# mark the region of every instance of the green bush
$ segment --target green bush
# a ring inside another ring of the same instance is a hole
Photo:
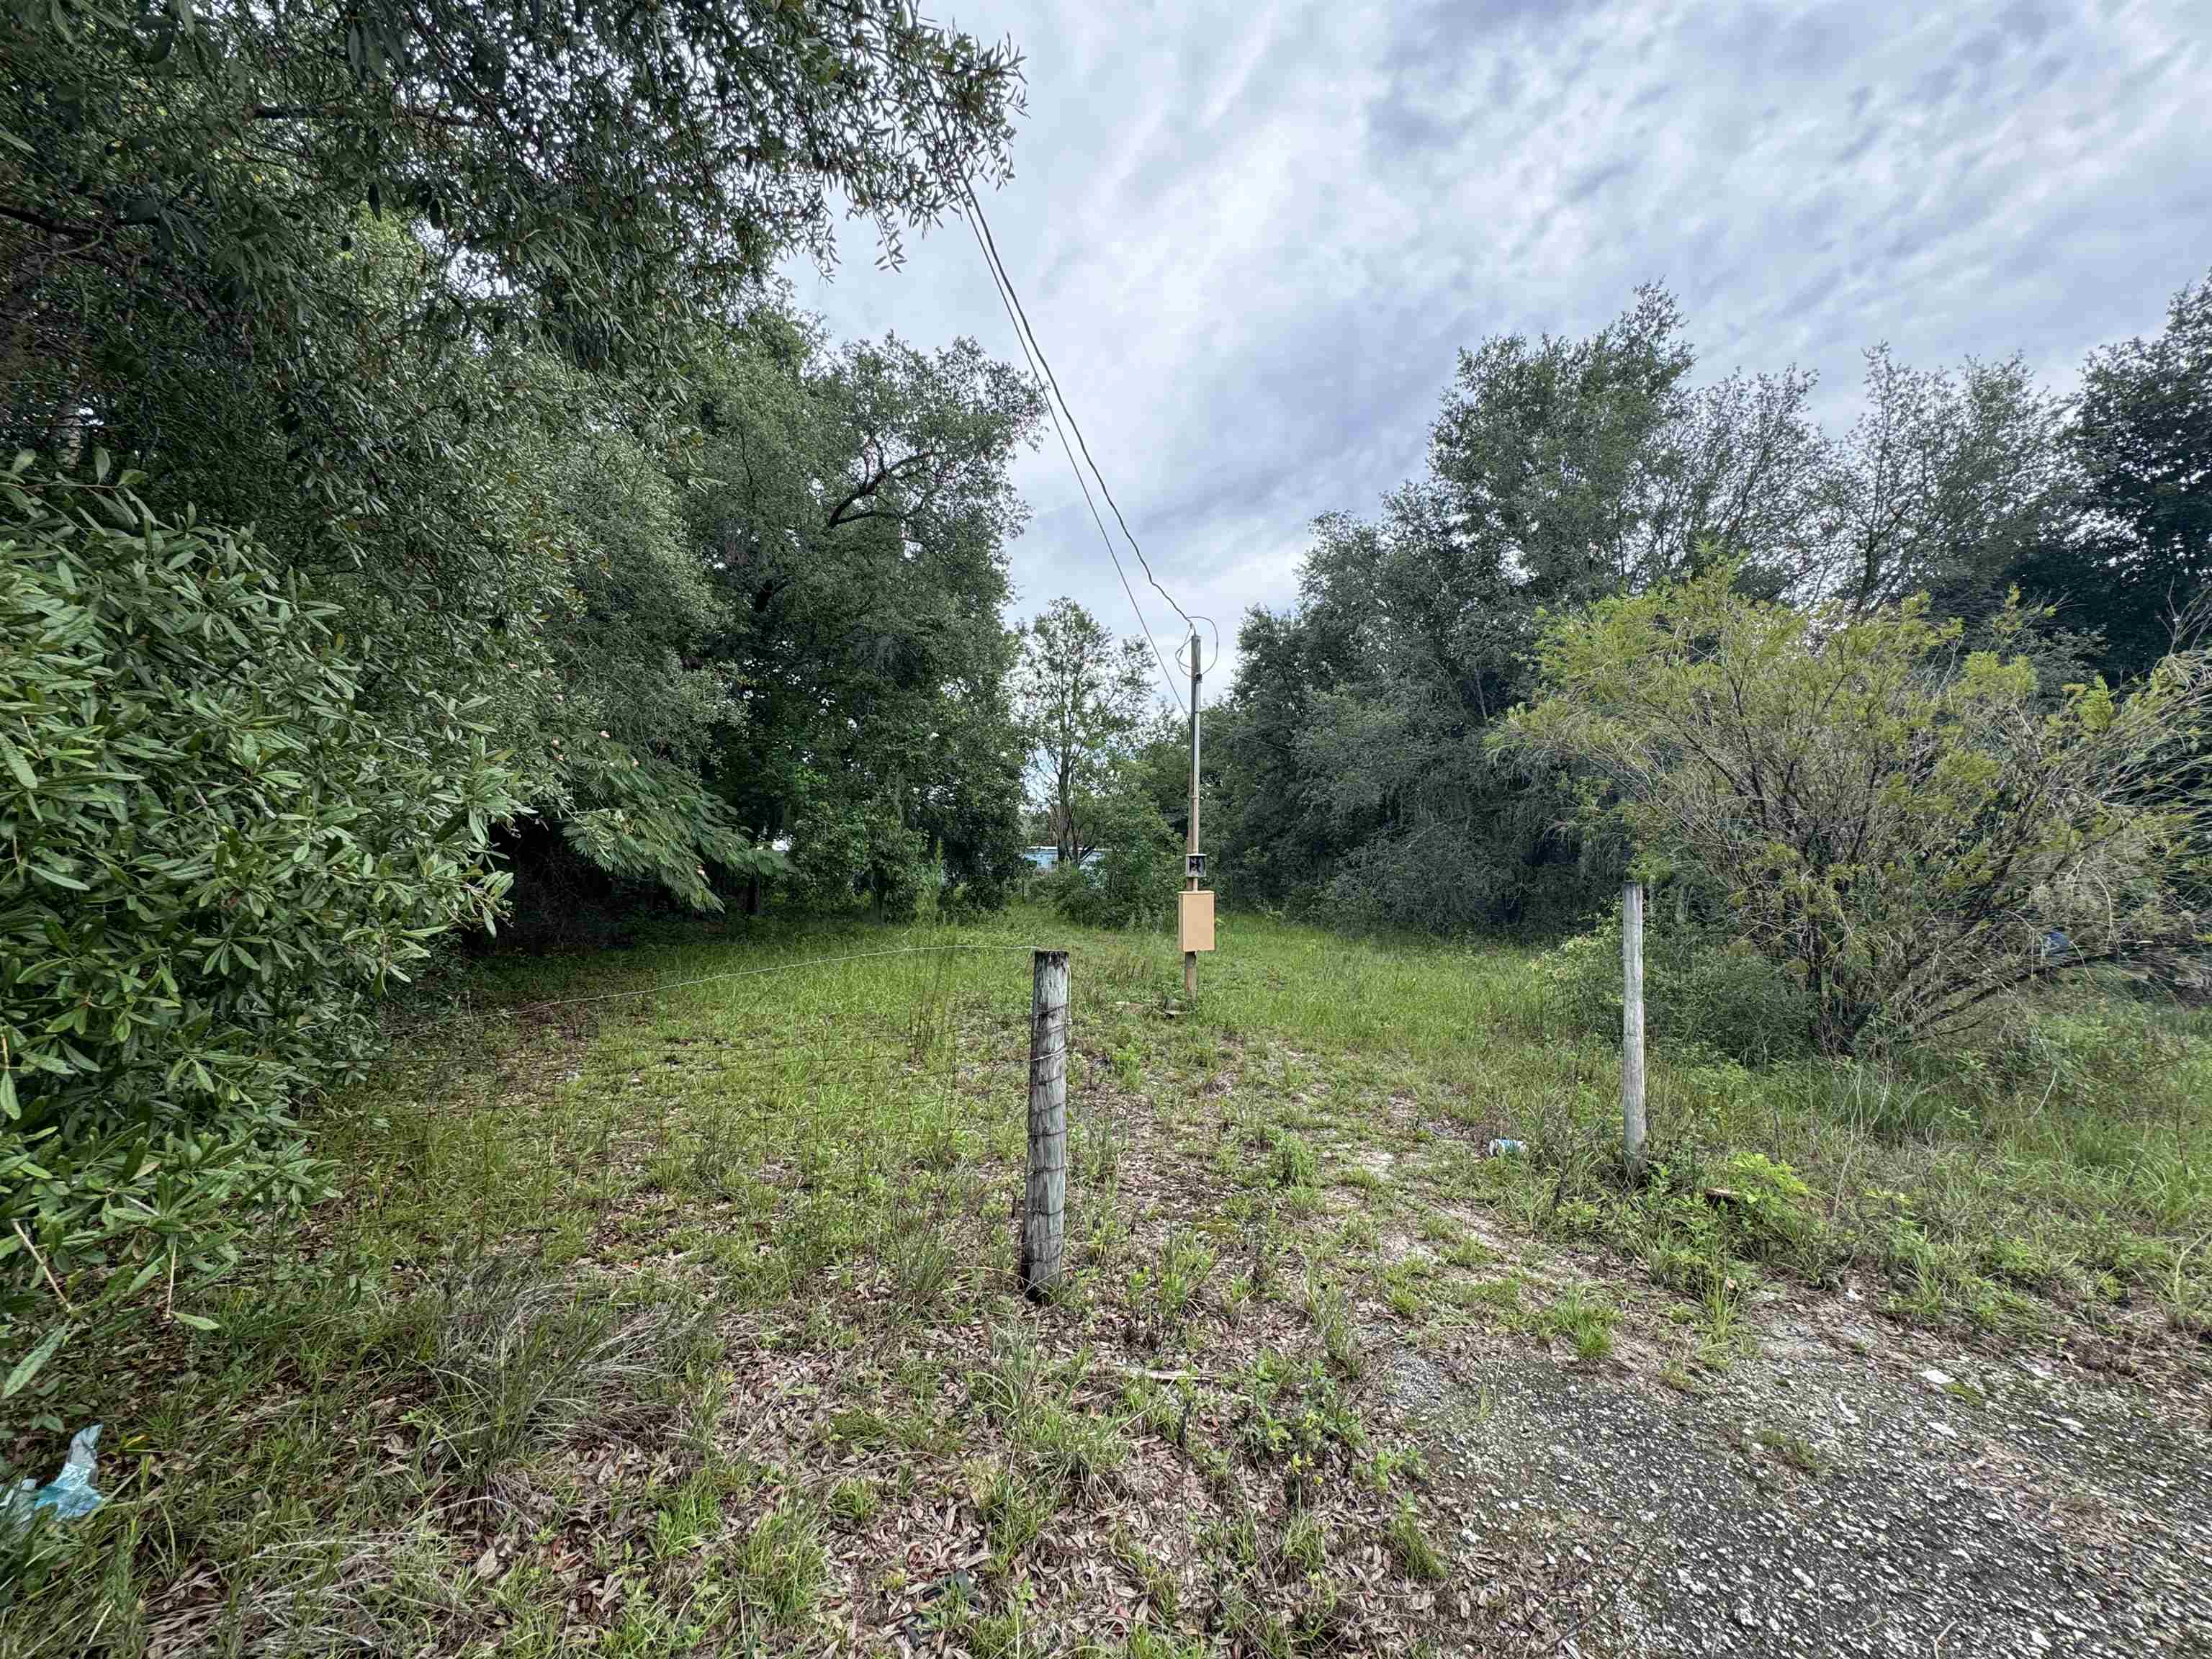
[[[2048,697],[2033,645],[2049,615],[2008,603],[1984,624],[1990,648],[1964,650],[1963,623],[1933,620],[1924,594],[1871,611],[1839,599],[1799,610],[1746,593],[1743,567],[1724,562],[1690,580],[1613,598],[1548,622],[1539,647],[1547,695],[1513,712],[1499,752],[1583,773],[1586,826],[1614,825],[1632,837],[1640,869],[1668,872],[1711,896],[1729,931],[1803,987],[1809,1038],[1832,1057],[1976,1028],[1992,1004],[2107,963],[2179,981],[2201,958],[2208,921],[2191,908],[2192,851],[2212,829],[2212,806],[2194,768],[2212,708],[2212,653],[2177,652],[2122,695],[2097,680]]]
[[[1758,1247],[1756,1253],[1784,1256],[1807,1250],[1817,1239],[1821,1225],[1810,1188],[1793,1167],[1753,1151],[1736,1151],[1723,1160],[1712,1172],[1715,1188],[1733,1193],[1741,1236]]]
[[[1677,1048],[1702,1048],[1749,1064],[1802,1054],[1809,1048],[1810,1004],[1790,972],[1695,918],[1677,922],[1656,904],[1647,910],[1644,946],[1646,1031],[1651,1041]],[[1537,970],[1571,1027],[1619,1039],[1622,1023],[1622,972],[1619,902],[1596,927],[1546,953]]]
[[[808,908],[835,911],[866,902],[885,919],[910,920],[944,885],[944,870],[931,859],[927,837],[902,821],[896,802],[884,796],[869,797],[853,787],[802,772],[799,801],[791,826],[790,891]]]
[[[142,1294],[166,1306],[230,1262],[237,1228],[253,1210],[300,1204],[322,1185],[287,1109],[304,1091],[352,1073],[371,1051],[370,996],[456,924],[489,925],[506,882],[486,858],[487,826],[513,809],[507,774],[465,708],[410,696],[403,727],[372,720],[358,702],[364,671],[297,576],[277,576],[249,536],[193,522],[162,523],[131,493],[132,476],[88,484],[38,477],[19,457],[0,485],[0,1347],[19,1357],[4,1391],[17,1394],[69,1336],[123,1316]]]
[[[1128,927],[1159,923],[1170,913],[1182,882],[1182,859],[1172,832],[1152,802],[1134,787],[1124,787],[1100,799],[1092,822],[1098,858],[1086,867],[1057,866],[1043,878],[1045,896],[1062,915],[1079,925],[1103,927]]]

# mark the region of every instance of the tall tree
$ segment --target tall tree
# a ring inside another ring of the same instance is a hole
[[[1151,702],[1151,666],[1146,646],[1137,641],[1120,641],[1080,604],[1066,597],[1054,601],[1026,629],[1014,684],[1019,716],[1031,747],[1033,769],[1062,862],[1079,864],[1097,844],[1093,825],[1117,762],[1131,751]]]
[[[1914,370],[1894,361],[1886,345],[1868,351],[1863,408],[1833,454],[1820,488],[1820,536],[1800,584],[1807,596],[1837,599],[1862,616],[1926,591],[1942,614],[1979,619],[2002,604],[2009,577],[2024,557],[2059,532],[2068,505],[2063,415],[2058,401],[2039,387],[2021,358],[1987,364],[1970,360],[1957,372]]]
[[[709,868],[738,848],[693,764],[726,688],[691,653],[712,606],[650,473],[682,447],[688,398],[674,393],[704,344],[757,303],[786,251],[830,253],[840,203],[874,216],[894,254],[900,227],[936,217],[955,169],[997,173],[1021,91],[1014,53],[928,24],[896,0],[802,6],[747,0],[489,8],[478,0],[122,9],[99,1],[0,17],[0,425],[13,441],[63,461],[100,447],[146,473],[140,492],[158,514],[255,526],[268,552],[335,603],[371,709],[400,729],[432,693],[475,707],[518,764],[516,796],[599,864],[710,904]]]
[[[1560,827],[1569,805],[1551,773],[1483,754],[1481,736],[1530,690],[1539,611],[1668,579],[1733,555],[1748,580],[1771,592],[1787,585],[1816,532],[1826,446],[1804,411],[1809,376],[1729,377],[1698,388],[1677,306],[1662,289],[1644,288],[1621,316],[1584,338],[1497,337],[1465,353],[1431,434],[1429,476],[1392,493],[1374,520],[1325,514],[1301,568],[1301,607],[1294,617],[1247,619],[1247,661],[1223,739],[1224,873],[1263,902],[1319,904],[1340,917],[1393,926],[1459,929],[1559,918],[1577,909],[1609,865]]]
[[[1683,336],[1680,307],[1662,288],[1644,287],[1623,314],[1586,337],[1498,336],[1461,355],[1455,382],[1431,431],[1431,472],[1457,516],[1457,532],[1472,558],[1504,572],[1535,601],[1564,604],[1665,578],[1692,568],[1705,548],[1744,550],[1766,559],[1802,538],[1811,520],[1822,445],[1803,412],[1812,379],[1796,371],[1750,380],[1735,375],[1702,391],[1688,385],[1695,355]]]
[[[2177,639],[2199,638],[2212,622],[2212,273],[2203,282],[2173,296],[2163,331],[2095,350],[2086,365],[2069,435],[2083,520],[2072,535],[2051,538],[2027,552],[2011,574],[2024,587],[2061,604],[2071,626],[2102,635],[2098,666],[2113,684],[2142,676]]]
[[[1317,696],[1335,681],[1304,618],[1255,607],[1247,613],[1238,635],[1238,672],[1226,699],[1208,716],[1203,751],[1219,799],[1206,804],[1206,823],[1217,849],[1215,884],[1228,900],[1240,905],[1286,909],[1306,901],[1324,884],[1337,857],[1357,839],[1340,833],[1332,815],[1313,796],[1316,776],[1304,748]]]
[[[830,258],[839,205],[873,216],[894,256],[901,225],[943,210],[957,166],[1000,173],[1021,90],[1016,55],[927,22],[902,0],[840,0],[805,6],[767,0],[604,0],[495,7],[477,0],[359,0],[131,7],[95,3],[9,9],[4,21],[10,144],[0,146],[0,221],[7,226],[9,315],[44,332],[61,398],[94,401],[123,366],[82,313],[85,292],[151,319],[173,308],[283,363],[294,338],[337,313],[323,275],[362,209],[416,226],[430,265],[406,309],[409,325],[450,337],[526,328],[593,365],[662,353],[763,276],[794,246]]]
[[[864,890],[887,905],[916,897],[927,865],[942,860],[951,879],[995,892],[1018,856],[1020,747],[1004,687],[1013,647],[999,617],[1008,592],[1004,547],[1025,517],[1007,471],[1015,450],[1032,438],[1042,409],[1030,380],[963,340],[932,354],[895,339],[832,351],[803,323],[763,311],[713,355],[696,390],[701,438],[684,465],[690,534],[723,614],[703,653],[726,678],[732,707],[711,763],[718,790],[760,836],[789,836],[804,884],[823,899]]]

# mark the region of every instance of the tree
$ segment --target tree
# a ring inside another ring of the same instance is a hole
[[[791,837],[807,892],[820,902],[865,894],[884,906],[918,899],[933,863],[975,896],[1003,892],[1018,855],[1018,775],[1024,752],[1005,687],[1013,647],[999,617],[1008,592],[1004,547],[1025,517],[1008,473],[1013,453],[1033,436],[1042,410],[1032,382],[964,340],[932,354],[893,339],[833,351],[801,322],[763,311],[705,360],[694,389],[700,437],[680,467],[690,545],[720,611],[700,653],[725,679],[731,704],[708,765],[717,792],[757,836]]]
[[[1848,1054],[1868,1039],[1935,1031],[1985,1015],[2008,992],[2096,963],[2159,966],[2196,947],[2206,923],[2174,886],[2212,805],[2174,776],[2212,734],[2212,665],[2203,655],[2171,657],[2125,698],[2094,681],[2047,708],[2031,660],[2002,647],[2027,632],[2031,617],[2010,606],[1994,622],[2000,648],[1959,654],[1961,623],[1934,620],[1923,598],[1869,613],[1847,599],[1800,611],[1745,596],[1727,563],[1692,580],[1607,599],[1551,622],[1540,644],[1543,696],[1513,716],[1504,744],[1589,769],[1585,811],[1623,820],[1647,875],[1677,872],[1720,896],[1738,936],[1798,975],[1810,1005],[1811,1039],[1824,1053]]]
[[[1315,522],[1295,612],[1247,618],[1243,667],[1213,748],[1220,767],[1222,872],[1258,902],[1310,906],[1352,921],[1448,930],[1570,922],[1601,900],[1619,872],[1622,845],[1574,815],[1561,766],[1483,743],[1507,709],[1536,692],[1535,647],[1543,612],[1681,581],[1725,562],[1743,594],[1874,614],[1923,590],[1937,614],[1962,619],[1967,644],[1989,646],[2014,585],[2031,599],[2005,651],[2033,659],[2046,699],[2083,674],[2087,629],[2106,621],[2081,595],[2097,580],[2092,544],[2080,533],[2082,467],[2063,404],[2041,389],[2019,358],[1923,374],[1870,351],[1863,413],[1840,441],[1826,435],[1807,413],[1812,377],[1795,370],[1698,383],[1679,308],[1662,289],[1644,288],[1624,313],[1584,337],[1497,336],[1463,353],[1430,438],[1428,473],[1391,494],[1370,518],[1329,513]],[[2161,346],[2143,382],[2184,386],[2185,351]],[[2174,459],[2163,501],[2186,495],[2187,464]],[[2138,616],[2160,608],[2130,594]]]
[[[1536,603],[1573,603],[1684,573],[1704,550],[1770,552],[1801,539],[1811,520],[1823,447],[1803,412],[1812,378],[1795,371],[1749,381],[1735,375],[1700,392],[1687,385],[1695,355],[1682,335],[1680,307],[1662,288],[1644,286],[1624,313],[1583,339],[1498,336],[1460,356],[1456,380],[1431,431],[1431,471],[1452,514],[1456,538],[1480,567],[1501,572]]]
[[[1310,660],[1313,638],[1300,619],[1255,606],[1247,612],[1238,635],[1238,672],[1226,699],[1208,714],[1202,757],[1216,787],[1204,818],[1217,848],[1213,883],[1226,898],[1241,906],[1287,909],[1306,902],[1322,885],[1344,843],[1328,815],[1309,797],[1310,769],[1302,744],[1310,726],[1316,691],[1326,684],[1323,667]]]
[[[1026,630],[1014,683],[1017,705],[1062,863],[1078,866],[1099,842],[1095,817],[1116,761],[1131,750],[1150,702],[1151,667],[1146,646],[1136,641],[1117,642],[1113,634],[1074,600],[1063,597],[1047,608]]]
[[[100,323],[181,310],[201,329],[254,340],[283,372],[296,343],[342,314],[322,286],[331,256],[356,231],[356,215],[394,216],[416,231],[429,264],[405,311],[404,325],[456,342],[522,330],[592,367],[669,356],[702,321],[719,320],[794,246],[830,258],[840,204],[874,218],[893,258],[902,223],[933,221],[953,198],[957,170],[1001,173],[1021,89],[1015,53],[934,26],[897,0],[841,0],[804,7],[761,0],[581,0],[568,5],[490,8],[476,0],[315,0],[277,8],[222,0],[194,7],[11,8],[5,22],[14,143],[0,151],[0,221],[9,228],[9,315],[31,320],[52,362],[47,416],[100,404],[129,353]],[[111,309],[95,315],[82,305],[86,289],[105,295]]]
[[[2069,624],[2102,637],[2098,666],[2114,684],[2147,673],[2177,641],[2201,636],[2212,620],[2212,273],[2174,296],[2162,332],[2102,348],[2089,357],[2069,435],[2082,520],[2074,532],[2028,550],[2010,574],[2024,588],[2062,603]]]
[[[2057,400],[2039,390],[2020,357],[1990,365],[1969,360],[1959,373],[1915,371],[1893,361],[1886,345],[1868,351],[1864,404],[1820,481],[1820,542],[1812,550],[1800,587],[1808,598],[1837,599],[1862,614],[1896,604],[1912,592],[1928,592],[1939,614],[1978,621],[2000,608],[2021,559],[2062,531],[2069,501],[2063,411]]]
[[[1189,824],[1191,773],[1190,732],[1188,711],[1163,707],[1155,700],[1131,743],[1127,773],[1131,787],[1149,801],[1160,821],[1170,830],[1179,848],[1187,841]],[[1200,803],[1202,829],[1218,839],[1220,826],[1213,815],[1218,805],[1218,767],[1208,751],[1219,732],[1219,704],[1203,711],[1205,727],[1201,745]]]
[[[692,400],[678,391],[719,334],[760,303],[787,250],[830,255],[839,203],[874,216],[894,256],[900,226],[934,220],[959,169],[998,173],[1020,94],[1018,60],[884,0],[801,7],[758,0],[487,9],[471,0],[262,7],[223,1],[211,8],[17,7],[2,20],[9,86],[7,143],[0,143],[0,262],[6,293],[0,423],[17,443],[64,460],[97,442],[146,474],[140,491],[157,514],[256,526],[267,553],[316,582],[362,665],[362,698],[394,731],[438,697],[476,706],[515,763],[518,796],[592,863],[711,907],[714,866],[750,861],[696,760],[731,688],[696,650],[715,604],[672,514],[667,478]]]
[[[1311,905],[1358,923],[1451,931],[1570,920],[1593,902],[1613,867],[1607,850],[1560,829],[1571,805],[1553,773],[1485,753],[1481,738],[1530,688],[1539,610],[1658,581],[1742,549],[1784,550],[1746,574],[1771,591],[1788,584],[1794,550],[1811,540],[1825,447],[1803,411],[1810,378],[1796,373],[1693,386],[1678,308],[1662,289],[1645,288],[1624,314],[1585,338],[1496,337],[1465,354],[1431,434],[1429,476],[1393,492],[1371,521],[1334,513],[1319,520],[1301,570],[1301,606],[1295,617],[1247,619],[1244,667],[1220,739],[1224,872],[1258,902]]]
[[[1378,523],[1324,519],[1304,569],[1306,661],[1325,673],[1310,695],[1305,726],[1294,741],[1308,780],[1299,796],[1337,849],[1316,899],[1330,915],[1364,924],[1456,931],[1519,921],[1549,868],[1544,844],[1562,806],[1538,781],[1493,765],[1480,751],[1481,733],[1511,705],[1526,679],[1525,656],[1534,640],[1534,607],[1512,572],[1513,557],[1492,541],[1463,537],[1443,490],[1410,485],[1389,499]]]

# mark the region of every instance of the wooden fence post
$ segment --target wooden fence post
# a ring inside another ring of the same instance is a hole
[[[1024,1292],[1041,1300],[1057,1287],[1061,1279],[1066,1169],[1066,1075],[1070,978],[1067,951],[1038,950],[1034,954],[1029,1105],[1026,1199],[1022,1241],[1020,1278]]]
[[[1644,889],[1641,883],[1632,880],[1626,883],[1623,897],[1622,950],[1624,994],[1622,1092],[1626,1158],[1632,1173],[1642,1169],[1646,1129],[1643,941]]]
[[[1200,886],[1200,878],[1192,868],[1192,857],[1200,852],[1200,714],[1201,669],[1200,635],[1194,623],[1189,639],[1190,661],[1189,676],[1188,745],[1191,766],[1187,830],[1186,890],[1194,891]],[[1195,1006],[1198,953],[1185,938],[1184,961],[1185,1006]],[[1186,929],[1179,925],[1179,935]],[[1179,907],[1188,902],[1179,900]]]

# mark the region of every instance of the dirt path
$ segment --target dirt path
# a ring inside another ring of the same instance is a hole
[[[2212,1394],[2200,1376],[2149,1386],[2023,1358],[2000,1358],[1878,1323],[1857,1304],[1842,1301],[1767,1316],[1757,1346],[1697,1399],[1644,1380],[1642,1368],[1565,1364],[1499,1334],[1440,1359],[1404,1349],[1391,1367],[1391,1393],[1463,1522],[1460,1545],[1473,1563],[1545,1560],[1554,1582],[1547,1596],[1497,1588],[1495,1644],[1573,1654],[1920,1655],[1939,1659],[2002,1655],[2212,1655]]]

